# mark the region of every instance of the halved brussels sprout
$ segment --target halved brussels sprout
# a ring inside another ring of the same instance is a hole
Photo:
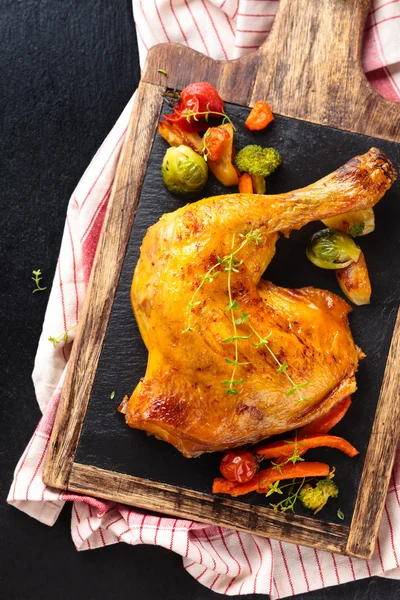
[[[199,191],[205,186],[208,176],[208,168],[204,158],[185,145],[168,148],[166,152],[163,160],[161,169],[164,183],[171,193],[181,195],[194,192]]]
[[[353,262],[358,260],[361,251],[356,245],[353,239],[348,235],[338,230],[328,228],[315,233],[312,237],[307,247],[306,252],[308,259],[315,265],[321,268],[328,269],[342,269],[348,266]]]
[[[373,207],[361,210],[354,211],[325,219],[322,221],[327,227],[337,229],[343,231],[353,237],[365,235],[374,231],[375,227],[375,220]]]

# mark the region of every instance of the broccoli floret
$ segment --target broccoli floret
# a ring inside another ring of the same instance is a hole
[[[299,497],[303,505],[307,508],[314,511],[314,514],[318,513],[325,505],[330,497],[335,498],[338,496],[338,488],[336,484],[333,480],[328,478],[329,479],[320,480],[314,488],[309,484],[304,485],[299,494]]]
[[[258,145],[248,145],[237,153],[234,161],[236,165],[241,172],[246,172],[252,175],[259,175],[263,177],[267,177],[283,162],[280,153],[273,148],[263,148]]]
[[[251,175],[254,189],[256,193],[265,193],[266,187],[265,178],[275,171],[278,166],[282,163],[282,158],[279,152],[273,148],[263,148],[258,145],[248,145],[238,152],[234,160],[235,164],[241,172],[246,172]]]

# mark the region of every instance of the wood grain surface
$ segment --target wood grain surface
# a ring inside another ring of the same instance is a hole
[[[278,13],[266,42],[256,51],[242,58],[232,61],[215,61],[195,51],[177,44],[159,45],[150,49],[142,77],[142,81],[165,86],[165,76],[157,72],[159,68],[166,69],[168,87],[182,89],[200,76],[216,86],[225,101],[251,106],[260,98],[267,98],[274,111],[282,115],[303,119],[316,123],[395,141],[400,141],[400,104],[385,100],[369,84],[362,70],[361,58],[363,31],[369,8],[369,0],[280,0]]]
[[[76,464],[74,458],[127,244],[166,87],[181,89],[191,82],[205,80],[214,84],[225,101],[250,106],[260,98],[267,98],[276,113],[393,141],[400,142],[400,105],[384,100],[369,86],[361,70],[361,52],[362,34],[369,5],[368,0],[281,0],[278,14],[268,40],[258,51],[236,61],[217,62],[187,48],[174,44],[156,46],[150,50],[138,92],[115,181],[68,370],[44,471],[44,481],[51,486],[74,490],[174,514],[227,525],[290,541],[365,557],[371,557],[387,490],[399,432],[400,406],[398,389],[400,356],[398,321],[395,330],[351,528],[330,525],[326,531],[323,524],[296,516],[265,514],[263,507],[237,510],[233,501],[225,501],[182,488],[167,489],[130,476]],[[161,68],[168,72],[167,79],[157,71]]]
[[[266,536],[266,530],[271,537],[308,546],[316,547],[334,552],[344,552],[349,531],[349,527],[339,524],[326,523],[309,518],[277,513],[266,507],[243,504],[231,499],[217,499],[208,494],[132,476],[116,473],[90,466],[74,463],[71,471],[68,488],[73,491],[97,496],[157,512],[161,509],[165,514],[178,515],[201,522],[213,523],[217,521],[220,525],[245,531],[251,531],[258,535]]]

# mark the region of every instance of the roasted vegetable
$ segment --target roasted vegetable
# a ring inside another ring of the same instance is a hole
[[[252,194],[253,192],[253,186],[251,176],[247,173],[243,173],[239,178],[239,192],[245,194],[243,193]]]
[[[168,190],[172,193],[180,195],[189,193],[201,190],[206,185],[208,174],[208,169],[207,164],[201,156],[185,145],[179,145],[181,146],[168,148],[164,157],[161,169],[164,182]]]
[[[235,158],[235,164],[241,172],[245,172],[250,174],[252,179],[254,191],[255,193],[264,194],[266,190],[266,185],[265,178],[275,171],[278,166],[282,163],[282,159],[280,153],[273,148],[263,148],[258,145],[248,145],[239,151]]]
[[[268,443],[261,446],[256,449],[256,454],[259,459],[272,459],[280,457],[289,457],[293,454],[293,450],[298,444],[298,454],[303,453],[308,449],[320,447],[328,447],[335,448],[341,451],[351,457],[355,456],[359,453],[357,449],[351,445],[348,441],[341,437],[324,434],[311,434],[300,438]]]
[[[239,180],[237,172],[232,162],[233,154],[233,128],[231,124],[228,123],[220,126],[220,128],[224,128],[229,134],[229,137],[224,140],[221,157],[216,160],[208,160],[208,164],[210,169],[214,175],[223,185],[228,186],[238,185],[238,180]]]
[[[202,139],[202,144],[200,150],[206,160],[216,161],[222,156],[225,147],[224,142],[230,138],[230,132],[223,126],[219,126],[217,127],[212,127],[208,128],[204,135]]]
[[[212,493],[227,494],[234,497],[240,496],[255,491],[266,494],[269,490],[269,485],[277,481],[288,479],[310,477],[327,477],[329,474],[329,467],[327,464],[318,462],[298,462],[300,463],[283,465],[278,469],[271,467],[259,472],[249,481],[244,483],[232,482],[222,478],[215,478],[213,482]]]
[[[359,306],[362,305],[369,304],[371,296],[372,290],[364,254],[360,252],[358,261],[352,263],[346,268],[336,272],[337,280],[343,292],[350,301]]]
[[[265,128],[268,124],[274,120],[274,117],[270,107],[265,101],[257,101],[251,111],[247,119],[246,120],[245,125],[249,130],[254,131],[261,130]]]
[[[215,88],[209,82],[198,82],[189,85],[181,91],[179,102],[175,105],[173,114],[163,115],[168,122],[178,124],[184,130],[192,132],[205,131],[208,127],[208,116],[224,116],[224,103]]]
[[[217,91],[209,82],[197,82],[188,85],[187,87],[182,90],[180,100],[175,106],[175,112],[179,112],[183,113],[188,112],[202,113],[206,111],[218,114],[223,113],[224,109],[224,103]]]
[[[299,498],[303,505],[314,512],[314,514],[318,513],[326,504],[330,497],[335,498],[338,496],[338,488],[335,482],[332,479],[328,478],[319,481],[314,488],[309,484],[304,485],[299,494]]]
[[[199,152],[203,145],[203,141],[198,133],[192,133],[185,131],[179,127],[179,125],[165,121],[159,122],[158,130],[159,134],[172,146],[177,146],[184,145],[188,146],[194,150]]]
[[[233,450],[227,452],[223,457],[220,464],[220,471],[223,477],[229,481],[231,481],[243,483],[251,480],[258,470],[258,462],[255,457],[251,452],[243,450]]]
[[[307,247],[306,252],[308,259],[315,265],[321,268],[328,269],[342,269],[347,267],[353,262],[357,261],[360,255],[361,251],[356,245],[353,239],[348,235],[340,231],[331,228],[319,231],[313,235]]]
[[[375,230],[375,220],[373,207],[363,210],[351,212],[328,218],[322,221],[327,227],[337,229],[349,234],[352,237],[365,235]]]

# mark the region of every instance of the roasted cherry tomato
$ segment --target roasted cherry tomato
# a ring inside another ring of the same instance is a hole
[[[224,103],[217,91],[209,82],[199,82],[191,84],[182,90],[180,100],[175,107],[175,111],[180,112],[187,110],[195,112],[203,112],[208,111],[222,113],[224,110]]]
[[[196,133],[207,130],[209,126],[205,120],[201,120],[195,121],[191,119],[188,121],[186,117],[180,113],[164,114],[163,116],[169,123],[177,125],[179,128],[188,133]]]
[[[237,451],[228,451],[222,459],[220,466],[220,471],[223,477],[229,481],[243,483],[250,481],[256,473],[258,469],[258,464],[256,459],[250,452],[242,450]]]
[[[199,82],[191,84],[182,90],[179,102],[175,105],[173,114],[164,115],[165,119],[170,122],[178,124],[183,130],[192,132],[204,130],[208,128],[208,124],[203,113],[211,112],[212,113],[224,113],[224,103],[215,88],[209,82]],[[196,113],[196,119],[192,116],[186,117],[187,114]]]

